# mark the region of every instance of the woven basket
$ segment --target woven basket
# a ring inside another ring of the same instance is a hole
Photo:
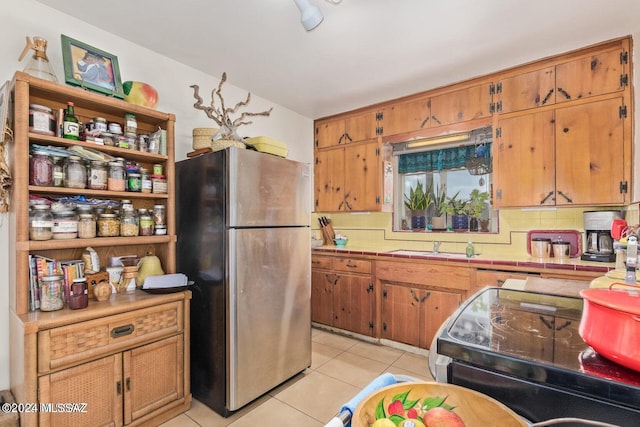
[[[194,150],[211,147],[212,138],[218,130],[217,128],[193,128],[193,143],[192,145]]]
[[[220,139],[210,142],[210,146],[213,152],[225,149],[231,147],[246,148],[246,145],[243,143],[235,140],[229,139]]]

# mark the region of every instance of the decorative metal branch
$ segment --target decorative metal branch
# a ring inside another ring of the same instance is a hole
[[[212,90],[211,95],[211,102],[209,106],[204,105],[204,101],[199,94],[199,85],[191,85],[194,91],[194,97],[196,101],[194,108],[204,111],[206,115],[217,123],[221,129],[228,129],[229,135],[233,135],[239,126],[251,124],[252,121],[245,120],[250,117],[263,116],[269,116],[274,107],[265,111],[256,113],[248,112],[242,112],[239,117],[232,119],[232,115],[238,113],[240,109],[247,106],[251,99],[251,93],[248,93],[246,99],[237,103],[231,108],[226,108],[222,92],[222,87],[227,79],[226,71],[222,77],[216,89]],[[216,104],[216,97],[219,101],[219,108]]]

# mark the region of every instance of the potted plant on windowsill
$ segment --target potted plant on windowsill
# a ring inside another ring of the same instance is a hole
[[[482,192],[478,189],[473,189],[470,194],[470,198],[466,208],[469,218],[469,227],[470,231],[478,231],[478,224],[479,220],[482,215],[485,204],[487,203],[490,197],[489,192]]]
[[[425,191],[422,181],[418,181],[415,187],[410,188],[409,195],[405,194],[405,205],[408,210],[411,211],[411,229],[424,229],[426,226],[426,220],[425,216],[427,208],[433,203],[431,186]]]
[[[448,213],[452,215],[452,229],[457,230],[468,229],[468,214],[467,212],[468,200],[458,199],[457,197],[459,193],[457,193],[448,200],[447,214]]]
[[[432,229],[437,230],[442,230],[446,229],[446,216],[448,208],[448,202],[446,194],[446,186],[443,185],[441,188],[436,187],[435,193],[433,197],[433,214],[431,220]]]

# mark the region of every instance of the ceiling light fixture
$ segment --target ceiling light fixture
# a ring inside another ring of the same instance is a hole
[[[324,17],[322,13],[318,7],[310,2],[310,0],[294,0],[301,14],[301,22],[305,30],[309,31],[313,29],[319,25],[323,21]]]
[[[442,144],[448,143],[459,142],[469,140],[470,136],[470,133],[462,133],[440,136],[430,138],[426,138],[408,142],[406,145],[408,149]]]

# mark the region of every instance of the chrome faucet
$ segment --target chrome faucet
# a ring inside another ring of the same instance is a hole
[[[442,242],[437,241],[433,241],[433,253],[437,254],[438,253]]]

